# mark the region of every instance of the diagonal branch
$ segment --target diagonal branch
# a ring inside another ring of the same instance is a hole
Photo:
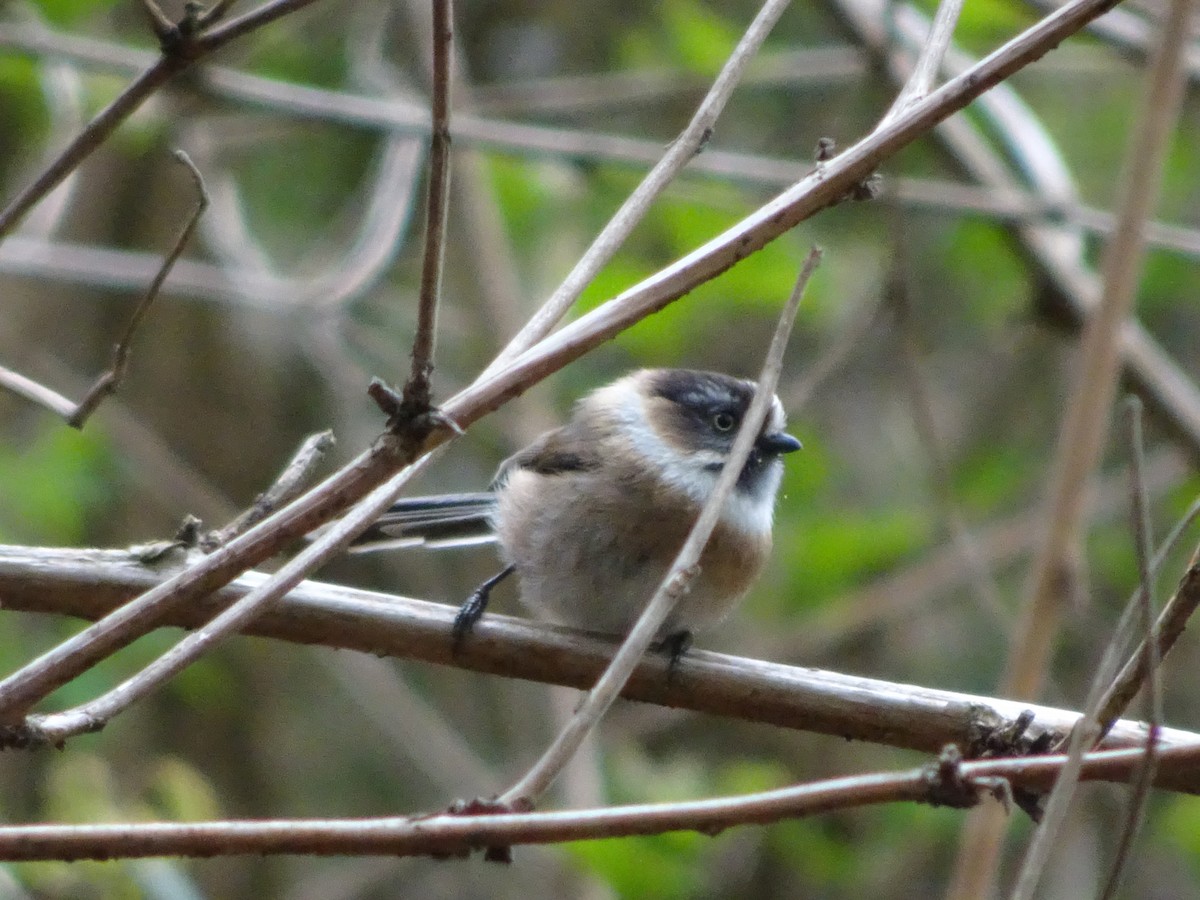
[[[189,240],[209,203],[209,199],[202,176],[185,153],[177,149],[173,155],[189,171],[197,191],[197,203],[191,215],[165,257],[148,290],[133,312],[125,331],[115,347],[111,367],[93,384],[66,422],[74,428],[81,428],[105,397],[115,392],[123,381],[127,371],[130,349],[133,338],[159,293],[164,282]]]
[[[158,89],[177,74],[232,40],[310,4],[316,0],[272,0],[240,18],[198,36],[189,36],[177,43],[139,76],[89,123],[32,184],[18,194],[0,213],[0,240],[11,233],[28,212],[96,149]]]
[[[643,658],[622,693],[626,698],[708,714],[932,753],[953,742],[969,753],[992,744],[989,735],[1005,734],[1026,710],[1034,715],[1028,739],[1059,742],[1081,717],[1076,711],[911,685],[692,649],[683,662],[687,677],[667,680],[667,659],[654,653]],[[611,638],[493,613],[477,624],[478,638],[453,651],[450,637],[456,607],[313,581],[305,581],[242,630],[244,634],[453,667],[475,672],[584,689],[594,685],[615,652]],[[99,619],[183,567],[177,554],[147,562],[136,551],[60,549],[0,546],[0,591],[6,610]],[[162,626],[201,628],[214,614],[263,584],[268,575],[251,571],[216,593],[165,613]],[[1143,746],[1147,728],[1133,721],[1120,721],[1104,740],[1104,748]],[[1157,779],[1157,786],[1200,794],[1199,770],[1188,775]],[[1200,734],[1165,727],[1159,736],[1162,748],[1200,743]]]
[[[1045,53],[1112,5],[1112,0],[1075,0],[1028,29],[832,160],[732,228],[668,268],[633,287],[544,340],[495,376],[478,381],[444,404],[445,418],[428,432],[400,441],[388,436],[322,485],[178,576],[52,650],[0,683],[0,720],[12,723],[44,696],[152,627],[170,608],[213,590],[346,508],[418,456],[445,442],[452,434],[451,421],[463,429],[557,369],[743,259],[796,224],[842,198],[887,158],[996,84]],[[280,13],[288,4],[274,2],[255,11]],[[221,33],[226,36],[238,33],[230,22]]]
[[[657,635],[673,609],[699,571],[700,558],[747,460],[770,407],[782,368],[784,355],[801,299],[822,252],[814,247],[809,252],[792,293],[782,311],[752,400],[715,486],[667,574],[599,680],[580,704],[574,715],[533,767],[497,799],[499,804],[518,807],[531,806],[550,785],[614,701]]]

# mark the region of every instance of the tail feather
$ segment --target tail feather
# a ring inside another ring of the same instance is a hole
[[[488,491],[413,498],[398,501],[350,547],[352,552],[367,552],[404,547],[423,546],[433,548],[464,546],[495,541],[490,518],[495,506],[495,496]]]

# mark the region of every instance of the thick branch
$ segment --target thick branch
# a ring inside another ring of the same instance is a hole
[[[1063,737],[1080,716],[1072,711],[741,658],[691,649],[668,682],[665,658],[653,655],[643,660],[622,693],[628,699],[933,753],[951,742],[967,749],[1013,721],[1026,709],[1034,711],[1034,726]],[[423,661],[517,678],[587,689],[597,680],[616,647],[612,641],[571,630],[491,613],[477,624],[470,641],[452,653],[451,631],[455,607],[307,581],[244,630],[247,634]],[[5,609],[98,618],[175,572],[183,561],[143,564],[134,553],[0,546],[0,603]],[[252,572],[217,594],[173,609],[165,623],[193,628],[210,620],[214,613],[263,582],[265,575]],[[1137,723],[1122,720],[1109,735],[1104,747],[1141,747],[1146,729]],[[1164,769],[1155,782],[1160,787],[1200,793],[1200,773],[1180,775]],[[1164,748],[1200,744],[1200,734],[1164,728],[1159,745]]]

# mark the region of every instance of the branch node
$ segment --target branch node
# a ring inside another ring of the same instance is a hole
[[[520,798],[510,803],[494,798],[476,798],[469,800],[456,800],[447,810],[448,815],[466,817],[486,815],[508,814],[530,812],[533,808],[532,802],[526,798]],[[508,845],[488,845],[483,848],[485,861],[509,864],[513,862],[512,848]]]
[[[965,778],[962,773],[963,754],[956,745],[948,744],[943,749],[937,761],[925,767],[924,774],[926,789],[925,801],[932,806],[942,806],[964,809],[976,806],[985,791],[1009,809],[1012,795],[1007,779],[1000,777],[988,777]]]
[[[1058,737],[1054,732],[1047,730],[1029,730],[1036,715],[1030,710],[1024,710],[1015,719],[1006,720],[999,716],[989,707],[980,706],[973,714],[968,729],[969,738],[968,754],[971,759],[1037,755],[1048,751]]]
[[[406,451],[411,451],[413,455],[422,448],[429,436],[437,430],[447,430],[456,435],[464,434],[463,429],[451,418],[431,403],[427,379],[417,379],[410,381],[401,394],[378,378],[373,378],[368,386],[367,393],[387,416],[386,426],[389,432],[400,439]]]

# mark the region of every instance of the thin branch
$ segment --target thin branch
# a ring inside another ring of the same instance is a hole
[[[927,40],[923,45],[918,59],[906,83],[883,118],[883,123],[893,119],[918,100],[926,96],[931,90],[951,43],[953,32],[962,8],[963,0],[940,0]]]
[[[1111,0],[1074,0],[1058,12],[1042,20],[866,138],[697,251],[575,321],[518,358],[502,372],[459,393],[442,407],[446,420],[464,428],[542,378],[744,258],[797,223],[844,196],[882,161],[985,91],[1047,51],[1111,6]],[[436,426],[431,432],[408,441],[385,439],[321,486],[165,585],[60,645],[0,683],[0,721],[11,721],[48,693],[146,631],[171,606],[212,590],[323,522],[419,454],[444,443],[454,430]],[[261,10],[279,11],[283,4],[269,4]]]
[[[484,393],[503,400],[522,390],[518,385],[532,373],[542,376],[561,366],[563,356],[575,358],[618,332],[627,315],[640,315],[655,311],[740,261],[795,225],[844,197],[854,186],[870,175],[879,163],[1027,63],[1039,57],[1110,6],[1111,0],[1073,0],[912,106],[902,115],[876,130],[704,246],[566,326],[517,359],[506,370],[463,391],[444,406],[445,413],[465,427],[460,408],[474,407]],[[483,401],[487,412],[494,408],[491,401]]]
[[[713,84],[686,127],[613,216],[561,284],[495,360],[484,376],[493,373],[548,334],[596,276],[610,260],[646,214],[654,201],[686,166],[701,153],[712,134],[719,116],[758,50],[788,4],[785,0],[768,0],[763,5],[729,56]]]
[[[730,718],[933,753],[950,743],[970,749],[990,743],[988,736],[1005,733],[1026,709],[1035,715],[1028,741],[1060,740],[1080,718],[1080,712],[996,698],[927,688],[692,649],[678,663],[677,677],[668,680],[666,657],[652,653],[642,659],[622,694],[630,699]],[[245,634],[455,667],[463,670],[584,689],[594,685],[613,655],[614,643],[606,637],[494,613],[477,623],[477,638],[454,652],[450,638],[456,607],[313,581],[305,581],[243,630]],[[99,619],[170,576],[183,565],[180,554],[146,562],[139,551],[0,547],[0,591],[6,610]],[[221,590],[165,612],[160,625],[195,629],[263,583],[268,575],[251,571]],[[1136,722],[1121,721],[1105,739],[1104,748],[1142,747],[1147,729]],[[1165,727],[1159,737],[1163,747],[1200,744],[1200,734]],[[1157,780],[1159,787],[1200,793],[1199,769],[1180,781]]]
[[[162,44],[171,35],[177,33],[176,25],[165,15],[155,0],[139,0],[152,31]]]
[[[41,406],[64,419],[69,418],[76,408],[76,404],[68,398],[30,378],[6,367],[0,365],[0,386],[17,395],[33,403]]]
[[[1044,678],[1058,633],[1062,610],[1073,590],[1087,485],[1097,465],[1106,434],[1118,376],[1120,334],[1133,306],[1144,255],[1143,226],[1159,196],[1169,139],[1180,114],[1184,83],[1183,54],[1191,3],[1181,0],[1172,4],[1170,20],[1164,23],[1156,59],[1147,75],[1141,121],[1134,125],[1124,164],[1117,228],[1104,256],[1103,294],[1081,337],[1081,356],[1049,480],[1046,539],[1030,580],[1003,681],[1003,693],[1026,698],[1035,694]]]
[[[1058,778],[1055,782],[1039,818],[1039,825],[1028,847],[1010,900],[1032,900],[1072,801],[1080,778],[1085,754],[1100,732],[1096,714],[1103,692],[1104,685],[1110,681],[1118,663],[1120,649],[1126,639],[1124,629],[1115,629],[1091,681],[1082,717],[1074,724],[1066,741],[1066,761]],[[1136,595],[1130,605],[1137,606]]]
[[[309,486],[317,468],[335,442],[333,432],[327,430],[306,437],[271,487],[257,497],[251,506],[222,528],[204,536],[201,543],[206,550],[211,551],[225,544],[294,499]]]
[[[80,429],[103,400],[118,389],[126,375],[131,344],[134,336],[158,295],[165,280],[190,238],[209,203],[202,175],[184,152],[177,150],[172,155],[188,169],[198,192],[196,206],[164,259],[149,288],[131,316],[125,331],[115,346],[111,368],[97,379],[67,420],[69,426]]]
[[[1153,541],[1149,516],[1149,504],[1143,476],[1145,458],[1142,428],[1142,405],[1138,398],[1131,396],[1126,404],[1129,415],[1128,446],[1131,465],[1130,477],[1132,521],[1135,538],[1140,581],[1138,608],[1140,612],[1144,631],[1143,654],[1148,673],[1147,720],[1148,726],[1143,763],[1137,768],[1133,781],[1133,790],[1101,900],[1112,900],[1129,860],[1134,839],[1143,821],[1158,756],[1157,737],[1162,719],[1161,675],[1159,670],[1158,639],[1153,605],[1155,589],[1151,560]]]
[[[1160,615],[1156,624],[1158,639],[1157,655],[1161,658],[1165,657],[1184,630],[1187,622],[1200,603],[1200,565],[1193,564]],[[1102,732],[1106,732],[1109,724],[1122,714],[1138,691],[1146,676],[1147,653],[1144,643],[1133,652],[1131,657],[1117,676],[1102,701],[1099,714]],[[1194,520],[1200,512],[1200,501],[1196,501],[1190,512],[1189,519]]]
[[[69,737],[102,729],[109,721],[247,625],[303,580],[307,574],[343,553],[352,540],[381,516],[395,501],[408,482],[436,457],[428,455],[410,465],[372,492],[265,581],[200,628],[188,635],[133,676],[94,700],[64,711],[27,717],[17,732],[16,740],[39,744],[60,745]]]
[[[432,0],[432,53],[431,136],[425,241],[420,282],[417,326],[413,344],[411,372],[404,389],[404,402],[413,414],[429,409],[431,394],[429,379],[432,372],[444,255],[446,220],[450,182],[450,59],[453,36],[450,0]]]
[[[1004,782],[1039,789],[1053,782],[1065,761],[1060,755],[1016,759],[974,761],[957,764],[950,760],[902,772],[856,775],[747,795],[681,802],[535,813],[476,814],[469,809],[412,817],[90,825],[12,825],[0,827],[0,859],[7,861],[105,859],[157,856],[302,855],[462,856],[486,846],[557,843],[691,830],[713,836],[732,826],[773,822],[887,802],[915,802],[968,807],[984,794],[1001,792]],[[1125,780],[1141,756],[1138,749],[1090,753],[1082,769],[1086,778]],[[1182,768],[1196,765],[1197,747],[1164,752],[1163,764]]]
[[[238,0],[216,0],[216,2],[197,17],[197,24],[200,29],[206,29],[210,27],[223,19],[237,1]]]
[[[182,253],[208,203],[208,198],[201,175],[184,153],[175,150],[175,158],[187,167],[197,187],[198,195],[196,207],[181,231],[172,247],[160,264],[146,292],[132,314],[125,331],[115,346],[111,367],[96,380],[77,404],[55,391],[4,367],[0,367],[0,385],[62,417],[70,427],[80,429],[104,399],[118,389],[126,374],[132,339],[158,295],[167,276]]]
[[[235,38],[306,6],[316,0],[271,0],[239,19],[199,36],[189,36],[179,42],[139,76],[89,123],[32,184],[18,194],[0,213],[0,240],[8,235],[37,203],[75,169],[97,148],[159,88],[178,73]]]
[[[1151,574],[1154,564],[1144,498],[1143,463],[1139,422],[1135,417],[1132,443],[1136,444],[1131,455],[1131,480],[1134,484],[1132,511],[1139,567],[1142,574],[1141,587],[1135,592],[1112,635],[1091,682],[1083,716],[1073,727],[1066,742],[1068,762],[1047,801],[1043,820],[1029,848],[1012,896],[1014,900],[1029,900],[1033,897],[1076,788],[1082,757],[1088,747],[1098,744],[1103,735],[1099,717],[1105,685],[1111,682],[1122,648],[1127,642],[1126,634],[1140,610],[1147,630],[1153,631],[1153,617],[1149,604]],[[1143,748],[1146,755],[1140,771],[1135,773],[1136,788],[1131,817],[1141,805],[1135,795],[1148,792],[1148,779],[1153,777],[1153,761],[1160,719],[1153,717],[1146,730]]]
[[[538,761],[518,781],[498,797],[497,803],[513,807],[531,807],[567,764],[582,743],[617,697],[676,605],[699,573],[700,557],[751,452],[769,410],[782,368],[785,351],[804,291],[821,258],[821,251],[814,246],[807,255],[794,289],[783,309],[750,405],[716,483],[673,564],[596,685],[586,695],[573,716]]]
[[[187,65],[181,57],[171,56],[161,58],[141,75],[103,110],[86,125],[62,153],[44,169],[34,182],[18,194],[0,213],[0,239],[5,238],[34,206],[69,175],[160,87]]]
[[[1190,0],[1175,0],[1162,27],[1154,60],[1147,74],[1142,115],[1134,127],[1124,163],[1116,231],[1105,252],[1101,301],[1084,330],[1080,365],[1064,420],[1049,483],[1048,531],[1033,570],[1003,680],[1002,693],[1024,698],[1036,694],[1046,675],[1067,597],[1073,592],[1086,485],[1098,464],[1118,380],[1120,333],[1131,312],[1144,256],[1143,226],[1158,199],[1169,139],[1180,115],[1185,78],[1183,56],[1190,14]],[[1048,856],[1056,823],[1064,817],[1074,788],[1073,778],[1065,773],[1048,802],[1045,822],[1034,839],[1012,897],[1031,898]],[[1088,727],[1074,729],[1069,756],[1076,757],[1092,726],[1091,718],[1103,699],[1099,695],[1088,703]],[[1101,667],[1093,687],[1110,678]]]
[[[410,462],[415,451],[399,438],[387,434],[370,449],[301,498],[268,518],[215,552],[121,607],[0,681],[0,722],[13,725],[43,697],[149,630],[171,610],[220,588],[246,569],[262,561],[319,526],[376,487],[398,469]]]

